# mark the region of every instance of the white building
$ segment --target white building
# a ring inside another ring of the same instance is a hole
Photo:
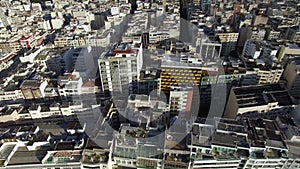
[[[74,72],[74,73],[59,77],[59,85],[58,89],[60,96],[76,96],[81,94],[81,89],[83,82],[82,83],[82,78],[80,77],[78,72]]]
[[[59,109],[59,106],[58,105],[50,107],[48,107],[44,105],[33,105],[29,108],[29,112],[30,114],[32,119],[37,119],[49,117],[53,116],[57,116],[61,115],[61,113]]]
[[[188,112],[190,111],[192,102],[193,91],[191,87],[171,87],[170,94],[169,107],[170,111]]]
[[[7,100],[13,100],[20,99],[24,99],[24,97],[21,90],[3,90],[5,91],[0,91],[0,101]]]
[[[197,42],[196,46],[201,48],[200,49],[199,51],[201,59],[203,59],[205,61],[209,60],[213,61],[217,61],[220,57],[222,48],[222,44],[218,42],[210,42],[209,38],[204,36],[201,36],[200,40],[198,37],[196,44]]]
[[[122,92],[124,90],[129,90],[129,91],[133,90],[132,83],[138,81],[140,71],[142,67],[142,46],[138,49],[132,49],[131,44],[116,44],[112,50],[106,53],[103,53],[101,57],[98,61],[100,73],[100,75],[102,82],[102,87],[103,91],[107,91],[111,92],[116,91]]]

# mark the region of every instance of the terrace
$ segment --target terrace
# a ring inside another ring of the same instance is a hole
[[[56,151],[54,152],[48,152],[48,153],[43,160],[43,163],[45,164],[49,164],[66,163],[73,163],[80,162],[82,155],[81,156],[81,151]]]
[[[91,150],[84,150],[82,159],[82,163],[87,164],[92,164],[107,163],[108,159],[108,156],[109,152],[104,150],[98,149],[95,149]]]
[[[235,158],[235,154],[236,150],[234,148],[220,147],[213,147],[212,152],[211,152],[213,156],[217,159],[231,159]]]

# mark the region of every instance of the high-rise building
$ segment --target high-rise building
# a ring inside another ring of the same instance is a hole
[[[188,16],[188,5],[189,1],[187,0],[180,0],[180,19],[181,17],[180,22],[180,35],[179,39],[184,42],[191,42],[192,37],[191,32],[191,25],[190,27],[188,20],[187,22]]]
[[[291,95],[297,98],[299,98],[300,96],[300,59],[299,57],[297,58],[291,59],[287,65],[283,74],[283,76],[287,83],[287,86],[286,86],[289,91]]]
[[[102,54],[101,58],[98,60],[99,68],[100,75],[102,84],[102,90],[111,92],[109,93],[116,92],[124,92],[128,89],[131,93],[133,90],[134,84],[139,78],[139,74],[142,67],[142,46],[138,49],[133,49],[131,44],[126,44],[115,44],[111,50]]]
[[[218,42],[212,41],[208,38],[204,36],[202,36],[200,40],[197,40],[197,44],[196,45],[200,47],[199,51],[201,59],[204,61],[209,62],[211,61],[216,62],[220,57],[221,52],[222,48],[222,44]]]
[[[251,40],[247,40],[245,43],[242,53],[242,56],[245,57],[249,56],[255,58],[259,57],[254,54],[256,54],[256,50],[257,48],[255,42],[256,41]],[[257,49],[259,50],[259,48]],[[257,51],[259,52],[261,51]]]
[[[95,19],[92,21],[91,22],[91,28],[94,30],[98,30],[103,27],[105,26],[105,18],[107,14],[105,13],[107,12],[96,12],[98,13],[94,13],[94,15]]]
[[[199,86],[200,84],[201,76],[202,72],[202,68],[200,64],[192,64],[194,63],[188,64],[182,63],[178,60],[181,58],[171,57],[169,58],[165,58],[162,60],[161,71],[161,75],[160,90],[165,91],[163,92],[168,92],[170,91],[172,86],[180,86],[184,85]]]
[[[242,50],[247,40],[251,38],[252,34],[252,31],[250,26],[246,25],[247,26],[242,26],[239,31],[239,35],[237,45],[237,49]]]
[[[228,56],[230,53],[231,52],[235,50],[236,46],[236,44],[238,37],[239,34],[237,33],[218,33],[215,35],[219,36],[220,40],[222,44],[222,48],[221,53],[222,56]]]

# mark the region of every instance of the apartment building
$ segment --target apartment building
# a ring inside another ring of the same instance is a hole
[[[134,85],[133,83],[139,79],[140,71],[142,67],[142,46],[138,49],[133,48],[132,44],[115,44],[112,50],[109,51],[102,54],[101,58],[98,61],[99,67],[102,86],[102,90],[112,92],[124,92],[128,91],[129,93],[133,91]]]
[[[67,74],[58,78],[58,87],[59,95],[62,96],[74,96],[74,97],[81,94],[81,88],[83,84],[82,77],[81,78],[78,72],[75,72],[71,74]]]
[[[231,52],[235,50],[236,48],[236,44],[238,39],[239,33],[216,33],[216,37],[217,35],[220,39],[220,41],[222,45],[221,55],[224,56],[228,56],[230,53]]]
[[[161,69],[160,86],[160,90],[165,92],[169,92],[172,86],[183,86],[181,85],[199,86],[201,81],[202,67],[201,63],[200,62],[196,63],[184,63],[180,62],[180,58],[178,57],[173,56],[167,57],[167,56],[162,60]]]
[[[273,109],[293,104],[289,94],[287,90],[283,89],[279,84],[265,84],[263,85],[257,85],[241,87],[233,88],[231,90],[224,113],[224,118],[235,118],[239,114],[254,111],[258,111],[262,113],[267,112]]]
[[[169,108],[171,110],[169,111],[190,113],[192,104],[193,90],[193,88],[189,87],[180,87],[172,86],[170,91]]]
[[[25,99],[39,99],[45,97],[45,92],[44,92],[46,87],[48,83],[46,80],[41,81],[35,80],[24,80],[20,87],[21,90]]]

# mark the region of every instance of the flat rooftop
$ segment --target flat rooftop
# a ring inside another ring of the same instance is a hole
[[[282,106],[287,105],[291,105],[293,104],[289,94],[287,90],[283,89],[279,84],[268,84],[266,85],[261,85],[242,87],[234,88],[233,91],[235,93],[239,107],[241,108],[255,106],[265,105],[269,103],[279,102],[277,103]]]
[[[16,152],[15,152],[11,158],[8,163],[8,165],[28,164],[37,164],[41,163],[42,159],[44,158],[48,151],[40,149],[42,150],[29,151],[27,148],[28,147],[19,147]]]
[[[39,88],[40,84],[41,83],[37,80],[24,80],[20,87],[21,87],[21,89],[31,88],[32,89]]]
[[[212,136],[212,141],[211,141],[213,145],[218,145],[232,147],[240,146],[241,147],[249,147],[245,136],[242,136],[234,134],[230,134],[218,132],[215,132]]]

